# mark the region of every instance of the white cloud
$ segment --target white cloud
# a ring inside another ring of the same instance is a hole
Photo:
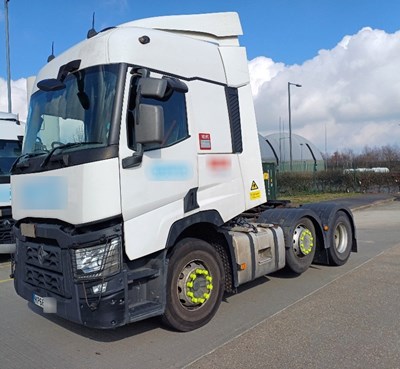
[[[277,75],[280,71],[284,70],[285,67],[283,63],[275,63],[272,59],[261,56],[252,60],[249,64],[249,68],[251,84],[253,95],[258,95],[260,88],[265,82],[269,81]]]
[[[26,79],[23,78],[16,81],[11,81],[12,110],[12,112],[18,114],[21,121],[26,121],[27,111],[27,102],[26,83]],[[0,78],[0,111],[4,112],[8,112],[7,84],[6,80]]]
[[[249,62],[257,118],[260,131],[266,134],[279,131],[279,117],[286,123],[286,132],[288,128],[288,99],[287,82],[302,84],[302,88],[291,87],[292,131],[312,141],[321,151],[325,151],[325,126],[327,131],[328,152],[350,148],[358,152],[365,146],[397,145],[400,140],[400,73],[398,72],[400,63],[400,31],[392,34],[366,27],[353,36],[345,36],[332,50],[320,50],[317,56],[301,65],[284,66],[280,63],[275,63],[267,58],[257,58]]]
[[[278,132],[280,117],[288,131],[288,109],[287,82],[302,84],[302,88],[291,87],[292,128],[294,133],[300,134],[314,143],[321,151],[325,151],[325,127],[327,132],[328,152],[350,148],[359,152],[366,146],[397,145],[400,141],[400,31],[392,34],[369,28],[364,28],[356,34],[344,37],[332,50],[320,50],[317,56],[301,65],[286,66],[262,55],[248,62],[257,117],[260,132],[264,134]],[[22,121],[26,120],[27,111],[26,100],[26,79],[12,81],[12,104],[14,113],[18,113]],[[0,78],[0,111],[7,111],[7,92],[6,81]]]

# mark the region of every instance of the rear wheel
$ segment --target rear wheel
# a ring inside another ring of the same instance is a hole
[[[290,246],[286,250],[286,266],[295,273],[300,274],[307,270],[311,264],[315,255],[316,243],[316,237],[314,225],[310,219],[303,217],[298,220],[291,235],[288,235]]]
[[[342,211],[336,212],[332,235],[331,245],[328,249],[330,264],[333,265],[340,266],[346,263],[350,255],[352,246],[352,240],[353,238],[351,225],[348,216]]]
[[[224,269],[219,254],[211,245],[204,241],[192,238],[188,238],[180,241],[175,247],[170,256],[168,268],[167,287],[167,295],[166,308],[163,317],[163,322],[175,329],[179,331],[190,331],[198,328],[209,322],[215,314],[221,302],[224,289]]]

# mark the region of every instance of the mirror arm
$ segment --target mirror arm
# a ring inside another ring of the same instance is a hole
[[[122,168],[125,169],[131,168],[139,166],[142,162],[144,150],[142,144],[138,143],[137,144],[137,151],[130,156],[122,159]]]

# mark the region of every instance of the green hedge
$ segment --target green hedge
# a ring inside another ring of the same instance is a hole
[[[395,193],[400,192],[400,173],[382,173],[366,172],[344,173],[341,171],[322,171],[311,173],[299,173],[291,172],[277,173],[277,184],[279,194],[292,195],[304,193],[356,192],[374,192]]]

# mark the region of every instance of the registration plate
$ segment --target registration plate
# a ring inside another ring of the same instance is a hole
[[[57,302],[55,298],[49,297],[42,297],[38,295],[34,294],[33,295],[32,300],[34,304],[42,308],[44,313],[56,313],[57,311]]]
[[[45,299],[44,298],[39,296],[35,294],[33,294],[33,303],[38,306],[42,308],[44,307],[44,303]]]

